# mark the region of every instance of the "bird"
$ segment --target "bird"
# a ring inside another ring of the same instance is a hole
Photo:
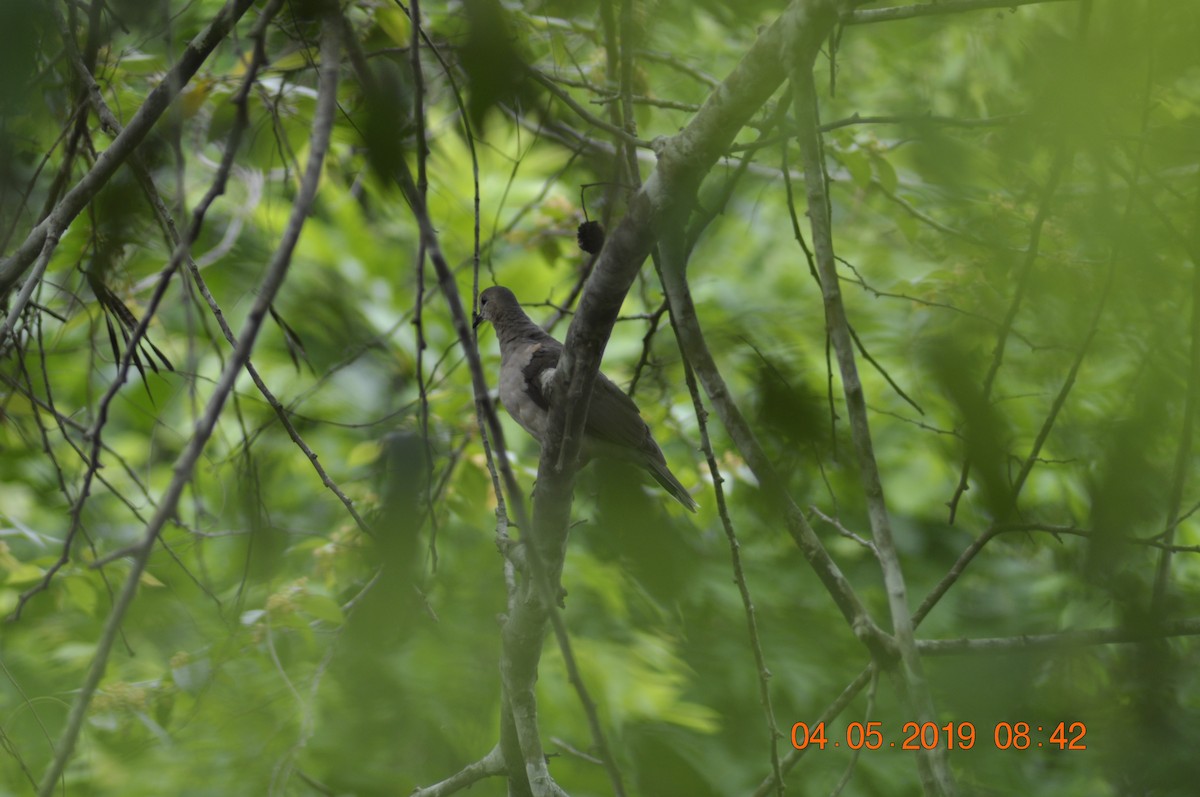
[[[479,309],[473,325],[476,329],[485,320],[491,322],[496,332],[500,347],[499,397],[509,415],[541,445],[547,428],[555,374],[564,346],[530,319],[511,290],[502,286],[491,286],[479,295]],[[597,456],[629,461],[643,468],[680,504],[694,514],[699,505],[670,470],[663,454],[634,401],[602,373],[598,373],[594,385],[585,426],[581,455],[585,461]]]

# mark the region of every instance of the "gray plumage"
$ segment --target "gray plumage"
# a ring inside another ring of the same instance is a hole
[[[541,444],[547,426],[553,379],[564,346],[528,318],[512,291],[500,285],[482,291],[476,327],[483,320],[489,320],[496,330],[501,352],[499,396],[509,414]],[[601,373],[597,374],[584,431],[583,457],[602,456],[630,461],[645,469],[659,484],[688,510],[695,513],[697,504],[667,466],[664,456],[634,402],[615,384]]]

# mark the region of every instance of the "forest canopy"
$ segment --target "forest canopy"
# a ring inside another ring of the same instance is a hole
[[[0,794],[595,795],[1192,795],[1200,771],[1200,489],[1195,429],[1200,372],[1200,5],[1186,0],[646,1],[130,0],[4,0],[0,23]],[[548,371],[512,370],[546,419],[539,445],[502,402],[500,335],[477,299],[490,285],[509,287],[533,321],[565,346]],[[689,502],[621,458],[588,457],[614,414],[639,429],[597,370],[635,403]]]

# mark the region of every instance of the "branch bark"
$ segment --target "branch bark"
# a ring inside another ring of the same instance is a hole
[[[578,311],[572,320],[557,377],[554,402],[539,464],[538,487],[531,526],[525,525],[533,584],[557,585],[564,557],[573,483],[587,409],[599,364],[622,301],[662,229],[684,224],[701,181],[731,144],[735,135],[783,82],[792,48],[801,48],[811,60],[837,20],[838,0],[794,0],[780,17],[763,32],[728,78],[715,89],[688,126],[676,136],[654,140],[658,167],[631,200],[627,214],[609,236],[583,292]],[[512,777],[512,736],[516,735],[532,794],[551,794],[559,791],[546,772],[537,730],[533,689],[546,621],[558,619],[544,586],[539,597],[525,589],[504,624],[504,647],[516,655],[502,662],[502,674],[512,727],[502,727],[502,746]],[[410,176],[401,178],[409,201],[414,207],[467,356],[477,394],[487,392],[453,277],[439,250],[435,233]],[[515,491],[515,482],[501,454],[501,469],[508,490]],[[878,639],[877,628],[868,619],[858,624],[868,637]],[[484,402],[490,427],[498,431],[492,406]],[[788,522],[806,526],[798,509]],[[867,616],[860,609],[850,613],[860,621]],[[519,516],[517,502],[509,501]]]
[[[785,77],[784,64],[791,60],[793,48],[808,54],[811,60],[835,23],[839,4],[836,0],[794,0],[780,17],[764,31],[731,74],[711,94],[691,122],[678,135],[654,140],[658,166],[630,201],[627,214],[609,236],[588,281],[566,337],[565,350],[556,375],[556,393],[539,465],[538,490],[534,513],[535,537],[550,561],[561,561],[566,540],[571,490],[589,400],[604,349],[625,296],[661,230],[684,225],[700,182],[730,145],[735,135],[773,94]]]

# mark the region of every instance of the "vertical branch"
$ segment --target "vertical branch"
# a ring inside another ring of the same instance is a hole
[[[792,64],[798,134],[803,163],[814,252],[822,290],[827,326],[840,371],[852,437],[867,505],[868,517],[879,559],[891,614],[894,637],[899,650],[904,684],[912,707],[920,722],[933,721],[936,717],[916,645],[903,574],[891,531],[883,489],[874,453],[863,390],[856,367],[854,346],[842,300],[834,255],[816,94],[811,63],[796,59]],[[957,789],[942,750],[922,752],[919,758],[926,794],[953,795]]]
[[[321,64],[317,103],[310,139],[309,161],[280,244],[269,264],[233,355],[227,364],[191,439],[173,467],[173,477],[133,554],[129,573],[106,622],[84,682],[74,700],[65,729],[38,790],[39,797],[51,797],[74,749],[85,715],[106,668],[108,657],[124,618],[132,603],[157,538],[163,527],[174,514],[183,491],[233,389],[238,376],[252,349],[271,301],[284,280],[303,225],[312,208],[333,125],[339,64],[341,29],[333,17],[327,16],[322,26],[321,45]]]
[[[636,27],[633,10],[633,0],[621,0],[619,52],[621,110],[620,115],[624,130],[630,137],[637,137],[637,127],[632,99],[633,91],[633,54],[635,50]],[[640,186],[639,170],[636,145],[630,139],[619,139],[614,142],[625,157],[625,166],[628,172],[626,181]]]
[[[519,488],[509,463],[496,410],[489,398],[478,351],[472,344],[472,337],[453,274],[442,253],[428,211],[406,164],[400,163],[398,177],[402,190],[412,207],[439,280],[439,286],[450,307],[453,323],[466,356],[477,398],[484,405],[505,484],[508,489],[520,529],[532,529],[525,550],[530,575],[503,625],[501,672],[507,708],[502,721],[501,747],[509,767],[510,787],[537,797],[554,797],[562,793],[549,774],[538,728],[535,691],[537,671],[547,620],[553,628],[572,683],[581,699],[595,740],[617,795],[624,795],[620,774],[601,730],[595,708],[581,680],[562,617],[556,610],[551,574],[561,567],[561,558],[547,562],[537,540],[538,518],[536,513],[530,526]]]
[[[428,184],[427,171],[428,145],[426,136],[424,102],[425,98],[424,77],[420,57],[420,47],[422,35],[420,0],[411,0],[410,20],[411,28],[410,55],[414,81],[413,111],[416,130],[416,164],[417,170],[416,187],[423,198],[427,195]]]
[[[433,504],[432,477],[434,470],[432,443],[429,433],[429,403],[424,365],[424,353],[427,346],[424,334],[425,267],[427,254],[424,239],[419,238],[416,262],[417,284],[413,323],[416,335],[416,374],[419,396],[419,417],[428,478],[424,490],[430,526],[429,552],[432,572],[436,572],[438,563],[437,544],[438,525],[436,511]],[[424,105],[425,89],[420,57],[421,30],[420,0],[412,0],[409,15],[411,25],[410,54],[414,85],[412,112],[416,131],[416,160],[417,172],[416,189],[423,201],[427,195],[428,182],[426,173],[428,150],[426,138]]]
[[[608,88],[615,86],[623,93],[624,87],[621,79],[622,71],[622,54],[625,43],[618,31],[618,22],[613,6],[614,0],[600,0],[599,9],[604,38],[605,72]],[[614,136],[614,147],[615,157],[612,164],[612,181],[604,189],[603,224],[606,230],[610,225],[621,187],[638,173],[635,147],[623,148],[621,136]],[[625,103],[609,102],[606,108],[611,124],[619,130],[626,131]],[[575,300],[573,295],[565,305],[569,306]],[[592,258],[591,265],[595,264],[597,258]]]
[[[469,114],[453,72],[437,45],[428,35],[419,23],[419,4],[415,3],[410,10],[397,0],[397,5],[409,16],[413,34],[412,49],[414,75],[417,87],[414,103],[418,131],[418,173],[417,186],[423,197],[427,191],[426,169],[428,153],[424,116],[424,79],[418,53],[418,45],[421,40],[438,62],[449,85],[458,110],[471,160],[473,183],[473,279],[472,308],[479,293],[480,235],[480,194],[479,161]],[[498,537],[506,541],[508,522],[500,475],[497,470],[485,421],[486,414],[477,394],[476,399],[476,420],[497,501]],[[369,87],[375,85],[373,75],[356,40],[348,41],[356,75]],[[510,603],[515,593],[515,575],[510,559],[504,558],[504,575]],[[423,286],[425,253],[422,248],[420,278]],[[431,553],[436,563],[436,549],[431,539]],[[346,31],[351,29],[343,16]],[[428,441],[427,424],[424,438]],[[432,474],[432,460],[428,466]],[[417,293],[423,295],[423,287]],[[472,339],[477,339],[473,330]]]

